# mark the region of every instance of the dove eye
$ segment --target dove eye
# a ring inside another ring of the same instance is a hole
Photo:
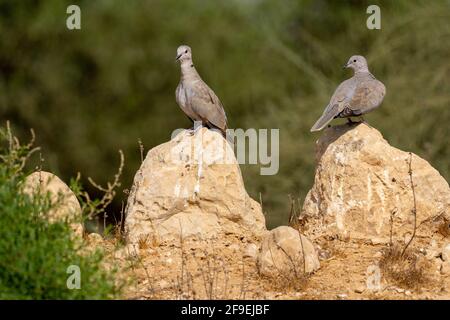
[[[355,62],[356,62],[356,58],[355,60],[352,61]]]
[[[188,50],[185,50],[185,53],[188,53]]]

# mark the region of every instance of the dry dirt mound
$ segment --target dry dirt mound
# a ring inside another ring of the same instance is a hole
[[[318,162],[314,184],[305,201],[298,228],[308,239],[289,226],[266,231],[261,208],[246,193],[238,165],[231,150],[219,134],[203,129],[192,135],[185,130],[169,142],[151,150],[136,175],[127,208],[126,226],[129,244],[115,252],[112,245],[105,242],[102,246],[109,248],[111,263],[117,263],[125,270],[122,276],[133,280],[134,285],[127,288],[126,297],[132,299],[450,299],[449,223],[450,191],[447,182],[424,159],[389,146],[378,131],[364,124],[353,126],[345,125],[328,129],[318,143]],[[416,225],[416,235],[407,251],[402,251],[414,231]]]

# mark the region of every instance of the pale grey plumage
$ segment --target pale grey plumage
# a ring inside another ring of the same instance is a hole
[[[365,58],[361,56],[352,56],[344,67],[353,69],[355,73],[353,77],[342,82],[338,87],[331,98],[329,103],[322,115],[317,121],[311,129],[311,131],[318,131],[324,128],[329,122],[335,118],[348,118],[354,116],[360,116],[369,112],[376,108],[382,103],[386,90],[384,84],[376,79],[370,72]]]
[[[177,48],[177,60],[180,61],[181,69],[181,75],[180,82],[176,90],[176,100],[180,107],[189,118],[193,121],[200,121],[209,128],[216,128],[220,130],[224,136],[227,128],[227,119],[222,104],[217,96],[201,78],[194,66],[192,60],[192,55],[190,47],[184,45]]]

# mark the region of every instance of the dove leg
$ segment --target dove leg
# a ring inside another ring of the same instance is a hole
[[[194,125],[190,130],[191,130],[190,133],[192,135],[196,134],[198,130],[204,127],[204,125],[202,121],[196,121],[195,120]]]
[[[196,126],[194,125],[188,129],[189,133],[191,136],[194,135],[195,131],[196,133],[195,129],[196,131]]]

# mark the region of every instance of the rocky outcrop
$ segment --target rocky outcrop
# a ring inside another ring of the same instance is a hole
[[[48,193],[52,204],[52,208],[48,213],[47,218],[52,222],[58,220],[68,221],[75,234],[81,236],[83,232],[83,228],[81,216],[81,207],[75,195],[69,187],[60,179],[55,175],[51,173],[43,171],[37,171],[26,177],[24,184],[24,192],[30,195],[38,193],[44,195]]]
[[[383,243],[390,242],[391,232],[393,241],[408,241],[414,228],[414,196],[416,205],[417,221],[417,239],[428,242],[434,237],[440,241],[449,235],[450,191],[448,183],[428,162],[416,155],[405,152],[391,146],[376,129],[363,123],[355,126],[346,125],[328,128],[317,142],[317,164],[314,183],[305,200],[300,220],[304,233],[312,239],[328,235],[335,235],[345,238],[361,239]],[[414,195],[411,180],[411,175],[414,187]]]
[[[148,237],[159,242],[180,242],[181,238],[209,239],[218,237],[223,234],[235,234],[247,237],[260,237],[265,230],[265,221],[260,205],[249,197],[244,186],[240,170],[232,149],[219,133],[202,128],[194,134],[189,131],[183,131],[171,140],[150,150],[134,178],[127,205],[125,226],[128,240],[132,243]]]
[[[316,251],[311,241],[302,235],[296,230],[290,227],[285,226],[281,226],[272,230],[266,234],[262,242],[261,249],[257,260],[259,272],[263,275],[268,276],[276,276],[280,274],[299,274],[310,273],[318,269],[320,265]]]

